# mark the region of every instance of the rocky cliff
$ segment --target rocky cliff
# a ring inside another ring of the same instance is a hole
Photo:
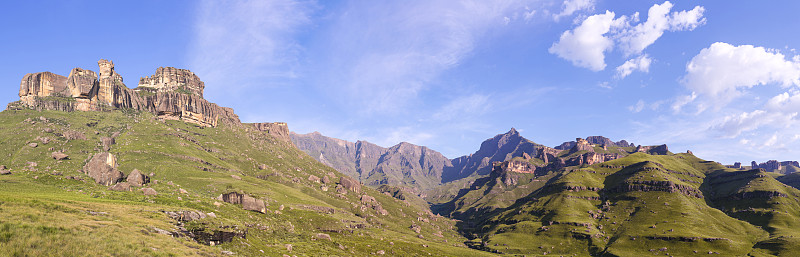
[[[614,142],[607,138],[602,136],[590,136],[585,139],[588,143],[600,146],[606,145],[606,146],[629,147],[635,147],[635,145],[626,141],[627,140],[621,140],[617,142]],[[568,150],[573,148],[577,141],[571,141],[565,142],[560,145],[555,147],[555,149],[562,150]]]
[[[189,70],[170,67],[159,67],[154,75],[140,78],[138,86],[143,87],[151,88],[158,92],[170,92],[181,91],[191,95],[196,95],[202,98],[203,96],[203,91],[205,87],[204,82],[199,79],[199,77]]]
[[[276,138],[282,140],[286,142],[292,143],[287,123],[283,122],[276,122],[270,123],[267,122],[263,123],[252,123],[246,124],[253,127],[257,131],[266,132]]]
[[[150,112],[162,119],[181,120],[203,126],[216,127],[220,122],[231,125],[241,125],[238,116],[229,108],[222,107],[203,99],[204,84],[195,74],[188,70],[169,67],[160,67],[153,76],[141,78],[137,89],[131,89],[124,85],[122,76],[116,71],[112,61],[103,59],[98,60],[99,76],[94,71],[77,68],[72,69],[68,77],[66,77],[49,72],[31,73],[24,76],[21,82],[19,91],[20,101],[9,104],[8,109],[20,109],[25,108],[70,111],[98,111],[114,109],[129,109]]]
[[[389,148],[384,148],[365,141],[350,142],[324,136],[318,132],[306,134],[291,133],[291,139],[296,146],[324,164],[334,168],[347,175],[358,180],[367,185],[399,185],[425,189],[438,185],[441,180],[441,174],[443,170],[451,165],[449,160],[441,154],[426,147],[419,146],[404,142]]]
[[[479,150],[472,154],[460,157],[452,160],[452,167],[444,170],[442,176],[443,183],[456,180],[470,176],[474,174],[483,175],[489,174],[492,171],[494,162],[501,162],[524,154],[533,155],[537,154],[536,149],[541,146],[530,141],[522,137],[517,130],[513,129],[503,134],[496,135],[496,136],[483,142]]]

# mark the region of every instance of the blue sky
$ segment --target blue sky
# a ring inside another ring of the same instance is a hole
[[[387,147],[403,141],[428,146],[452,158],[474,152],[483,140],[514,127],[534,142],[551,146],[579,137],[599,135],[644,145],[667,143],[674,152],[692,151],[700,157],[725,163],[800,159],[800,116],[800,58],[795,48],[800,47],[799,3],[795,1],[739,1],[624,1],[582,0],[527,1],[309,1],[279,0],[265,1],[15,1],[0,3],[2,69],[0,73],[0,102],[16,101],[19,83],[25,73],[47,71],[65,75],[75,66],[95,70],[99,58],[112,59],[129,87],[135,87],[139,77],[152,75],[160,65],[191,69],[206,83],[206,99],[231,108],[246,122],[285,121],[296,133],[318,132],[351,141],[366,140]]]

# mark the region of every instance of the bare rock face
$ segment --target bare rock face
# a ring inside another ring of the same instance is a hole
[[[116,158],[111,154],[107,152],[103,152],[94,155],[92,159],[83,167],[83,171],[88,175],[94,179],[96,183],[108,186],[112,185],[122,180],[123,176],[123,173],[116,169]]]
[[[66,87],[66,77],[49,72],[42,72],[38,73],[30,73],[25,75],[21,81],[19,95],[23,102],[28,102],[34,97],[43,97],[52,95],[65,93]]]
[[[122,76],[116,71],[112,61],[102,59],[98,61],[99,75],[92,71],[74,67],[68,78],[48,72],[26,74],[20,85],[20,101],[9,104],[7,109],[16,109],[33,108],[39,110],[82,111],[98,111],[116,108],[129,109],[151,112],[163,119],[175,119],[193,123],[203,126],[217,126],[219,122],[232,125],[241,126],[241,122],[232,109],[218,106],[203,99],[204,83],[191,71],[169,67],[158,68],[155,75],[140,79],[140,87],[135,90],[124,85]],[[281,137],[288,137],[288,128],[284,131],[274,130]],[[139,91],[147,91],[140,95]],[[56,98],[46,98],[52,95]]]
[[[340,180],[340,184],[346,189],[353,192],[358,193],[362,192],[361,191],[361,184],[357,181],[356,180],[349,177],[343,176]]]
[[[202,98],[205,85],[199,78],[199,77],[189,70],[170,67],[159,67],[154,75],[146,77],[140,78],[138,86],[143,87],[151,88],[158,92],[171,92],[180,90],[191,95],[196,95]]]
[[[234,192],[223,194],[218,197],[217,200],[222,201],[229,203],[242,205],[242,208],[246,210],[257,211],[257,212],[266,213],[266,206],[263,200],[257,199],[247,195]]]
[[[96,89],[98,89],[98,79],[97,75],[94,71],[81,69],[82,68],[74,68],[70,73],[67,82],[67,87],[70,91],[70,95],[74,98],[83,99],[88,99],[92,97],[97,95]]]
[[[588,151],[593,152],[594,150],[594,145],[590,144],[586,139],[580,138],[576,138],[576,142],[575,146],[571,149],[572,152],[583,151]]]
[[[639,152],[644,152],[653,155],[667,155],[669,152],[668,148],[666,144],[661,144],[663,145],[651,146],[637,146],[636,150],[634,151]]]
[[[218,120],[231,124],[240,124],[239,118],[235,114],[229,113],[221,107],[195,95],[190,95],[174,92],[168,92],[164,93],[159,93],[146,99],[148,105],[154,106],[154,111],[159,118],[173,120],[180,120],[204,126],[215,127],[218,125]]]
[[[276,122],[272,123],[252,123],[253,127],[258,131],[266,132],[276,138],[291,143],[292,141],[288,127],[285,122]]]
[[[142,173],[137,169],[135,169],[128,175],[127,179],[127,183],[132,184],[130,185],[140,187],[150,182],[150,178]]]

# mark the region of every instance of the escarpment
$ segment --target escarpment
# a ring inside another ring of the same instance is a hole
[[[75,67],[67,77],[48,72],[30,73],[25,75],[20,84],[20,101],[8,104],[8,109],[26,109],[73,111],[102,111],[114,109],[130,109],[152,113],[163,119],[179,120],[207,127],[217,127],[220,123],[241,126],[240,120],[231,108],[221,107],[203,98],[204,83],[195,74],[188,70],[169,67],[159,67],[154,75],[141,78],[137,88],[131,89],[124,84],[123,78],[116,70],[112,61],[102,59],[98,61],[99,75],[93,71]],[[288,138],[288,131],[277,137]]]

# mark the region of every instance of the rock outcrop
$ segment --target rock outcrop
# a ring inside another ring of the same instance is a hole
[[[216,127],[220,122],[237,126],[241,124],[239,119],[230,108],[221,107],[202,98],[205,84],[191,71],[169,67],[160,67],[153,76],[141,78],[138,88],[131,89],[124,85],[122,76],[116,71],[112,61],[102,59],[98,62],[99,76],[93,71],[77,68],[72,69],[68,77],[46,72],[26,74],[21,81],[19,95],[21,101],[8,104],[8,109],[19,109],[26,108],[68,111],[96,111],[112,109],[130,109],[155,113],[159,118],[181,120],[203,126]]]
[[[626,141],[627,140],[621,140],[617,142],[614,142],[607,138],[602,136],[590,136],[585,139],[588,143],[600,146],[604,145],[608,146],[627,147],[635,147],[635,145]],[[569,141],[563,143],[560,145],[555,147],[555,149],[562,150],[568,150],[573,148],[577,142],[575,141]]]
[[[288,126],[285,122],[276,122],[270,123],[266,122],[264,123],[253,123],[251,124],[255,130],[265,132],[280,140],[287,142],[292,143],[292,140],[290,136],[290,132]]]
[[[116,169],[116,158],[111,154],[107,152],[103,152],[94,155],[92,159],[83,167],[83,172],[94,179],[96,183],[101,184],[105,186],[109,186],[121,181],[123,177],[123,173]]]
[[[663,145],[649,146],[643,146],[639,145],[635,150],[635,152],[642,152],[647,153],[653,155],[667,155],[669,152],[668,148],[666,144],[661,144]]]
[[[264,213],[266,213],[266,205],[264,201],[259,199],[254,198],[248,195],[235,192],[231,192],[229,193],[223,194],[218,197],[217,200],[222,201],[229,203],[242,205],[242,209],[249,210]]]
[[[140,87],[152,88],[156,92],[178,92],[178,91],[203,98],[203,92],[205,87],[204,82],[199,79],[199,77],[189,70],[170,67],[159,67],[154,75],[140,78],[138,85]]]

